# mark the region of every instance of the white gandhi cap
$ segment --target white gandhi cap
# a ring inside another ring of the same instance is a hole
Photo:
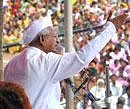
[[[29,44],[37,35],[40,31],[48,27],[49,26],[53,26],[51,19],[51,16],[46,16],[42,18],[40,18],[32,22],[31,23],[28,27],[24,30],[22,43],[25,44]]]

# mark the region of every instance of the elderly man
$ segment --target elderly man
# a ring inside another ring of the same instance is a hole
[[[59,109],[60,93],[60,86],[59,81],[69,77],[80,71],[91,62],[94,58],[109,41],[114,35],[116,31],[116,27],[117,29],[123,22],[127,15],[122,15],[124,16],[119,16],[118,19],[113,19],[112,22],[107,22],[106,26],[103,32],[99,34],[96,38],[92,40],[78,51],[76,52],[66,53],[62,55],[53,53],[57,51],[57,48],[59,44],[59,40],[55,30],[54,29],[51,22],[51,18],[47,17],[41,18],[31,23],[31,25],[25,30],[23,42],[29,45],[26,49],[25,49],[18,55],[12,59],[10,61],[7,65],[4,72],[5,73],[4,77],[5,81],[8,81],[17,83],[23,86],[26,91],[28,95],[33,108],[34,109]]]

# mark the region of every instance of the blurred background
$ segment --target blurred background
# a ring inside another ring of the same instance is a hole
[[[85,88],[89,88],[90,90],[97,98],[102,99],[105,97],[105,86],[106,88],[105,80],[106,78],[105,73],[105,69],[106,61],[109,65],[110,81],[110,86],[113,103],[113,109],[130,109],[130,19],[129,17],[123,26],[119,29],[112,40],[107,45],[95,58],[89,65],[89,67],[85,69],[88,74],[93,74],[89,84],[84,86],[84,89],[80,90],[82,95],[79,94],[75,100],[76,109],[91,109],[91,104],[87,98],[84,104],[84,98]],[[63,36],[64,30],[64,0],[5,0],[3,5],[4,9],[4,15],[3,40],[3,55],[4,61],[4,67],[10,59],[24,49],[24,45],[21,45],[20,42],[23,36],[23,32],[33,20],[37,19],[46,15],[51,15],[53,23],[53,25],[57,27],[61,43],[64,47],[64,34]],[[83,29],[91,28],[98,25],[102,24],[104,20],[108,17],[109,11],[112,10],[112,18],[121,14],[126,13],[130,14],[130,0],[72,0],[73,10],[72,14],[73,20],[73,31],[79,31],[73,34],[73,42],[75,50],[77,50],[87,43],[103,30],[103,28],[99,28],[94,30],[92,29],[89,31],[85,31],[79,32]],[[65,108],[65,100],[64,93],[65,81],[61,81],[62,92],[61,101],[61,105],[63,109]],[[81,79],[80,73],[74,76],[74,82],[77,87],[84,81],[84,78]],[[89,68],[94,69],[93,71],[88,70]],[[84,108],[82,106],[88,104]],[[127,106],[122,108],[121,106]]]

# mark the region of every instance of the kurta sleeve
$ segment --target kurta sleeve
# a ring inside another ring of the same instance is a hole
[[[89,42],[87,43],[89,44],[87,44],[77,52],[78,56],[80,57],[80,59],[84,61],[87,66],[95,57],[105,46],[110,40],[113,36],[114,37],[116,30],[115,26],[110,22],[108,22],[104,31],[102,32],[96,37]]]
[[[58,67],[57,68],[55,71],[56,71],[53,76],[52,78],[54,82],[61,80],[62,80],[69,77],[75,75],[73,74],[77,73],[83,69],[84,67],[89,65],[89,64],[95,57],[103,48],[109,41],[114,35],[116,31],[116,29],[114,25],[110,22],[108,22],[105,28],[97,37],[92,40],[78,51],[77,52],[67,53],[66,53],[62,56],[61,57],[57,63],[57,66],[56,64],[54,65]]]

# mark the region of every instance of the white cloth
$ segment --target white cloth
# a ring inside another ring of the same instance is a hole
[[[116,81],[114,86],[111,81],[110,84],[110,89],[112,93],[112,95],[118,97],[122,95],[123,91],[123,90],[122,86],[120,82]]]
[[[52,25],[51,16],[47,15],[49,16],[42,17],[36,20],[35,20],[32,22],[31,23],[24,31],[23,38],[21,43],[26,44],[30,43],[33,39],[35,39],[38,33],[42,30],[48,27],[49,26],[54,26]]]
[[[66,53],[64,55],[60,55],[52,53],[47,54],[39,49],[34,47],[29,47],[22,51],[22,53],[12,59],[8,64],[5,69],[5,73],[4,77],[5,81],[9,81],[14,82],[21,84],[24,88],[28,95],[33,108],[34,109],[59,109],[60,97],[60,88],[59,81],[69,77],[77,73],[90,63],[99,52],[107,43],[114,35],[116,31],[115,26],[110,22],[108,22],[106,29],[99,35],[94,39],[91,41],[86,45],[79,51],[78,52]]]
[[[91,88],[90,91],[95,97],[99,99],[104,100],[105,96],[105,93],[106,89],[104,87],[100,88],[99,86],[95,86]]]
[[[85,109],[83,108],[84,104],[83,100],[82,100],[78,102],[76,108],[77,109]],[[88,105],[87,108],[85,108],[86,109],[92,109],[92,107],[90,101],[88,101]]]
[[[130,99],[128,97],[127,93],[126,93],[121,96],[125,98],[125,102],[124,109],[130,109]]]

